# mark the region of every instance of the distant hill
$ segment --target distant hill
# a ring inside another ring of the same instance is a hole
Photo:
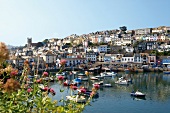
[[[15,48],[18,46],[8,45],[7,46],[8,49]]]

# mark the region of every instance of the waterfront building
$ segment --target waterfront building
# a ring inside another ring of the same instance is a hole
[[[80,64],[86,64],[87,63],[87,59],[85,58],[65,58],[63,59],[62,57],[61,59],[57,59],[56,62],[56,66],[59,67],[61,66],[60,63],[61,60],[66,60],[66,66],[65,64],[66,67],[73,66],[75,67],[76,66]]]
[[[134,62],[134,54],[132,53],[128,53],[124,54],[124,55],[121,59],[122,64],[123,63]]]

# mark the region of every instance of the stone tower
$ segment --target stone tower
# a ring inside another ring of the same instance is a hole
[[[27,47],[31,47],[32,42],[32,38],[27,38]]]

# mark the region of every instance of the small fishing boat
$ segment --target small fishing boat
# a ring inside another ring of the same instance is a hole
[[[114,83],[118,84],[123,85],[128,85],[129,84],[127,80],[119,80]]]
[[[112,85],[110,84],[103,84],[103,87],[112,87]]]
[[[67,77],[66,76],[66,72],[61,72],[63,73],[56,73],[56,77],[61,76],[63,76],[65,80]]]
[[[109,75],[114,76],[118,74],[116,73],[112,71],[113,72],[108,72],[105,74]]]
[[[80,78],[82,82],[83,81],[88,81],[88,78],[86,77],[84,78]]]
[[[96,77],[90,77],[91,80],[98,80],[98,78]]]
[[[103,79],[104,77],[100,75],[96,75],[98,76],[94,76],[99,79]]]
[[[137,92],[132,91],[130,94],[131,96],[138,97],[145,97],[145,94],[141,93],[143,92],[135,91]]]

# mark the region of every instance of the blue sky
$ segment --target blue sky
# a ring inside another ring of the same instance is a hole
[[[166,26],[170,26],[170,17],[169,13],[170,9],[169,4],[170,4],[170,0],[0,0],[0,41],[4,42],[7,44],[18,46],[25,45],[27,41],[27,37],[32,37],[34,42],[43,41],[44,39],[55,38],[63,38],[72,34],[77,34],[79,35],[97,31],[106,30],[119,29],[120,26],[127,26],[127,30],[134,29],[152,27],[156,27],[164,25]]]

